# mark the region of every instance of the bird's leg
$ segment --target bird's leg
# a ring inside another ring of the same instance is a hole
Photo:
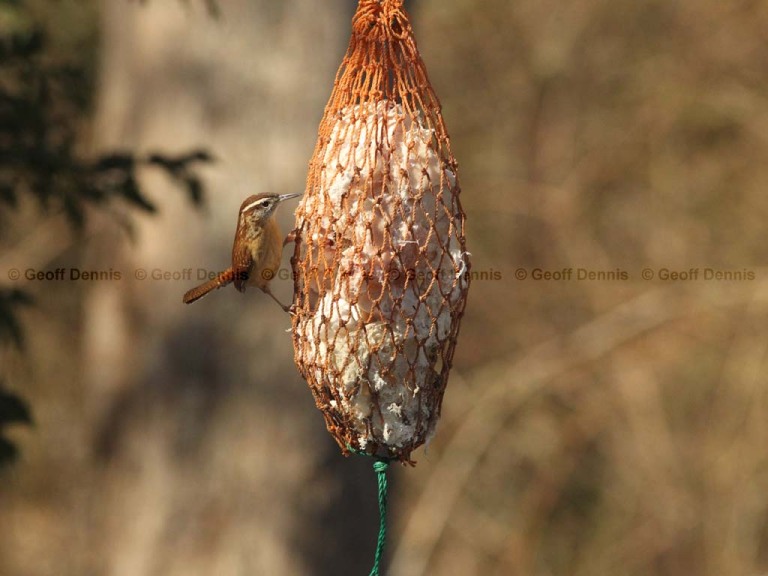
[[[295,243],[296,239],[296,230],[294,229],[287,235],[283,242],[283,247],[290,243]]]
[[[262,290],[267,294],[286,312],[290,312],[291,308],[290,306],[286,306],[280,302],[276,296],[272,293],[268,285],[262,288]]]

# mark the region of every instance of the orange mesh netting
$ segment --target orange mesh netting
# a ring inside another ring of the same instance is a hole
[[[309,168],[306,192],[296,212],[296,246],[292,261],[295,283],[295,313],[292,320],[296,364],[310,386],[327,425],[346,455],[350,450],[410,460],[410,452],[429,439],[438,420],[470,279],[455,159],[452,155],[438,100],[430,84],[401,0],[361,0],[353,20],[351,40],[319,128],[319,137]]]

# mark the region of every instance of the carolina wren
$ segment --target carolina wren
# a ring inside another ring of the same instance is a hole
[[[283,240],[274,213],[281,202],[301,195],[300,193],[279,195],[270,192],[249,196],[241,205],[232,252],[232,265],[220,273],[213,279],[185,293],[183,302],[189,304],[203,297],[213,290],[223,287],[231,283],[242,293],[247,285],[256,286],[275,300],[286,311],[290,311],[288,307],[279,302],[269,289],[269,283],[275,275],[280,265],[283,246]]]

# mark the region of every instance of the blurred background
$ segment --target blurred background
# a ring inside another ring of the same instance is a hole
[[[612,0],[414,0],[406,4],[459,161],[474,277],[437,435],[409,468],[393,467],[387,566],[391,575],[760,575],[768,573],[768,289],[764,224],[768,213],[768,3],[750,0],[681,2]],[[297,575],[367,574],[372,562],[377,525],[375,479],[368,459],[341,457],[293,364],[288,317],[258,291],[221,291],[188,308],[180,303],[198,268],[214,271],[227,266],[239,202],[252,192],[301,192],[322,112],[348,40],[353,0],[145,0],[0,1],[0,452],[0,574],[12,576]],[[102,272],[99,280],[44,278],[60,268]],[[292,285],[284,274],[273,286],[286,301]],[[290,230],[292,208],[282,208],[281,225]]]

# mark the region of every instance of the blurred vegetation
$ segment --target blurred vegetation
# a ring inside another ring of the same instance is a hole
[[[766,284],[768,191],[768,3],[745,0],[694,2],[580,0],[566,3],[535,0],[473,2],[425,0],[415,8],[418,41],[441,101],[460,171],[474,271],[500,270],[502,281],[473,281],[439,433],[427,454],[429,473],[419,467],[405,478],[417,496],[407,497],[401,508],[408,516],[392,570],[397,574],[614,575],[756,575],[768,572],[768,288]],[[517,281],[515,269],[578,269],[628,271],[628,281]],[[641,269],[699,270],[699,281],[643,281]],[[701,279],[705,268],[752,272],[754,280],[723,282]]]
[[[145,167],[153,167],[162,171],[185,191],[193,203],[201,204],[203,196],[203,185],[196,170],[199,164],[212,161],[206,150],[196,150],[174,155],[155,153],[141,156],[122,150],[92,158],[83,153],[82,133],[87,127],[94,91],[94,64],[97,38],[93,37],[92,6],[88,3],[77,3],[77,15],[86,21],[73,27],[78,31],[65,38],[59,16],[71,22],[73,7],[59,3],[51,10],[49,3],[17,1],[0,3],[0,230],[0,244],[8,245],[34,228],[34,223],[25,221],[21,229],[13,224],[20,206],[31,200],[39,215],[63,213],[74,230],[84,230],[88,210],[105,208],[113,203],[122,201],[129,211],[156,212],[139,183],[138,172]],[[23,341],[23,327],[18,317],[18,307],[32,304],[30,296],[21,290],[0,286],[0,347],[9,342],[21,348]],[[0,381],[0,433],[4,423],[30,422],[26,410],[18,396],[4,390]],[[16,456],[15,446],[0,436],[0,465]],[[130,222],[123,219],[117,222],[130,231]]]
[[[768,194],[768,4],[752,0],[681,2],[654,0],[514,0],[416,0],[410,6],[419,45],[442,105],[460,171],[474,273],[497,271],[473,282],[438,432],[413,469],[393,474],[400,483],[392,493],[392,574],[635,576],[756,576],[768,572],[768,290],[766,281]],[[12,185],[0,200],[0,242],[11,232],[5,225],[16,213],[12,200],[34,199],[41,212],[68,212],[69,197],[82,202],[69,221],[117,201],[146,212],[152,203],[143,189],[134,189],[136,170],[163,163],[192,197],[198,195],[187,179],[200,155],[163,158],[120,151],[104,159],[87,159],[77,147],[90,104],[96,38],[81,34],[87,48],[48,50],[61,31],[33,24],[51,17],[51,6],[73,5],[66,1],[0,3],[3,43],[2,94],[41,103],[29,117],[46,138],[27,138],[13,170],[0,157],[0,181]],[[222,490],[218,470],[194,505],[213,509],[211,524],[182,521],[202,533],[189,560],[218,538],[234,544],[221,554],[238,555],[236,535],[216,529],[227,518],[262,513],[263,503],[242,513],[241,500]],[[651,268],[753,270],[754,281],[644,282],[639,274]],[[516,281],[515,269],[579,269],[628,271],[627,282]],[[8,287],[0,292],[0,347],[24,343],[21,313],[30,296]],[[72,70],[48,77],[47,100],[33,62],[55,71],[75,53],[80,64],[81,96],[54,103],[66,90]],[[223,450],[220,435],[211,435],[206,465],[256,451],[249,435]],[[31,421],[30,410],[19,399],[0,391],[0,428]],[[141,541],[147,554],[177,556],[176,531],[169,530],[166,541]],[[199,493],[174,484],[148,506],[173,498],[180,511]],[[349,487],[317,482],[315,469],[307,477],[307,494],[350,493]],[[37,43],[38,50],[6,69],[6,55]],[[30,161],[33,142],[40,142],[45,170],[39,173]],[[305,442],[291,423],[280,433],[296,444]],[[46,468],[39,493],[68,488],[49,482]],[[117,483],[118,501],[136,477],[127,475]],[[345,542],[317,542],[323,552],[343,550]],[[39,546],[47,552],[58,539],[44,531]],[[15,448],[0,438],[0,458],[13,456]],[[235,433],[256,419],[247,407]],[[299,34],[286,38],[315,47],[320,43]],[[75,160],[78,169],[58,169],[61,158]],[[233,504],[217,510],[211,492]],[[183,477],[197,479],[201,470],[189,466]],[[206,340],[199,350],[225,349]],[[61,115],[75,124],[56,128]],[[339,523],[336,509],[323,520]],[[137,442],[137,452],[158,444]],[[69,18],[82,26],[82,10]],[[71,553],[66,542],[57,560]],[[72,178],[88,176],[82,188]],[[3,95],[0,114],[10,110]],[[236,347],[239,358],[253,351]],[[1,150],[12,136],[1,135]]]
[[[18,397],[3,390],[2,382],[0,380],[0,433],[3,431],[3,427],[7,425],[20,423],[27,424],[31,424],[31,416],[27,404]],[[0,434],[0,467],[1,466],[15,460],[18,454],[18,450],[15,445]]]

